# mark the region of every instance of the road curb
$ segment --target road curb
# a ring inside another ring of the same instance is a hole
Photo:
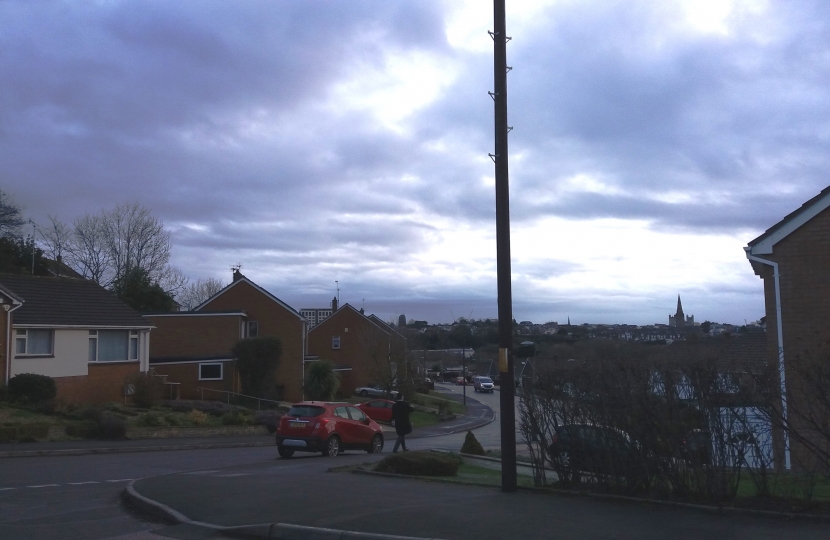
[[[151,499],[138,493],[134,486],[140,479],[131,481],[122,493],[122,497],[126,503],[139,511],[150,515],[172,524],[186,524],[218,532],[230,536],[241,538],[264,538],[272,540],[442,540],[437,538],[417,537],[370,533],[304,526],[300,525],[281,523],[270,523],[229,527],[191,520],[186,516],[167,505]]]
[[[712,514],[727,515],[744,515],[785,520],[789,521],[796,520],[823,522],[830,522],[830,515],[784,512],[725,506],[714,506],[701,504],[609,494],[551,488],[547,490],[517,486],[517,491],[535,495],[560,495],[591,498],[601,500],[650,504],[696,510]],[[448,480],[441,477],[432,477],[378,472],[365,469],[354,468],[346,472],[354,474],[415,480],[429,482],[446,483],[484,488],[498,487]],[[482,457],[468,454],[458,454],[473,459],[481,459]],[[484,457],[488,461],[502,461],[495,458]],[[443,450],[430,450],[436,452],[449,453]]]
[[[95,454],[127,453],[184,450],[209,449],[256,447],[274,446],[274,442],[252,442],[248,443],[221,443],[199,444],[190,444],[155,446],[121,447],[78,448],[74,449],[50,450],[10,451],[0,452],[0,458],[36,457],[57,456],[73,456]]]

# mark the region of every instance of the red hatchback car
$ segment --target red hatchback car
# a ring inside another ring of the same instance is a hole
[[[320,452],[331,457],[337,456],[341,450],[353,449],[364,450],[370,453],[382,452],[384,443],[383,432],[379,425],[356,407],[347,403],[313,402],[295,403],[286,414],[281,418],[276,430],[276,443],[279,455],[284,458],[290,458],[296,451],[311,452]]]
[[[367,416],[374,420],[392,424],[392,407],[395,401],[384,399],[375,399],[377,400],[368,401],[358,405],[358,408],[362,410]]]

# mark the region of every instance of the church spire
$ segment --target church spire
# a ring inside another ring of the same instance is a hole
[[[683,313],[683,312],[680,296],[678,293],[677,308],[677,313],[679,314]]]

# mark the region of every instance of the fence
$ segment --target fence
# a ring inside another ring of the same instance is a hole
[[[233,404],[240,404],[246,400],[255,400],[257,403],[257,410],[262,410],[262,403],[272,404],[271,408],[279,408],[282,404],[282,402],[238,393],[234,392],[218,390],[207,388],[199,387],[200,395],[201,400],[205,401],[205,391],[214,393],[225,394],[224,400],[230,405],[233,400]]]

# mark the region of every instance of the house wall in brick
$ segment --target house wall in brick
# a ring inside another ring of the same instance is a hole
[[[243,337],[242,330],[245,318],[240,315],[219,315],[201,316],[189,314],[179,315],[147,315],[146,317],[156,327],[153,331],[150,347],[150,358],[213,356],[221,356],[232,357],[232,347]]]
[[[243,311],[247,313],[247,321],[258,321],[258,336],[274,336],[280,338],[282,345],[282,356],[276,372],[277,384],[284,386],[283,399],[287,401],[299,401],[303,395],[301,390],[305,350],[305,320],[297,313],[280,305],[261,290],[243,279],[236,282],[222,293],[200,308],[200,312],[219,311]]]
[[[140,371],[140,361],[135,361],[103,364],[89,364],[88,376],[54,377],[58,392],[58,399],[67,403],[89,403],[124,402],[124,386],[127,376]]]
[[[405,338],[392,331],[385,331],[358,311],[346,304],[308,333],[308,350],[310,355],[315,355],[322,359],[338,364],[351,366],[352,371],[341,372],[341,392],[351,396],[355,388],[372,383],[378,383],[388,376],[389,363],[388,358],[390,348],[405,349]],[[332,349],[332,341],[335,336],[340,336],[340,349]],[[392,356],[404,358],[400,353]]]
[[[0,385],[5,385],[7,356],[11,350],[7,341],[7,327],[9,314],[0,306]]]
[[[771,255],[759,256],[778,263],[779,267],[784,359],[786,370],[787,393],[791,411],[806,407],[804,394],[802,390],[804,369],[800,367],[805,362],[819,361],[823,362],[830,361],[830,274],[830,209],[826,209],[776,244]],[[772,366],[778,364],[778,343],[775,287],[772,266],[754,264],[755,270],[764,281],[769,359]],[[791,441],[792,459],[794,466],[808,463],[809,459],[803,447],[796,441]],[[791,421],[798,422],[796,415],[790,414]]]
[[[167,364],[159,364],[153,365],[154,371],[160,375],[167,375],[167,381],[178,383],[179,399],[200,399],[221,400],[228,396],[222,391],[235,392],[240,392],[236,380],[236,371],[235,362],[231,361],[226,362],[206,361],[204,362],[194,362]],[[200,363],[212,364],[221,363],[223,367],[222,380],[199,380]],[[200,388],[209,389],[201,392]],[[212,392],[208,390],[215,390],[218,392]]]

